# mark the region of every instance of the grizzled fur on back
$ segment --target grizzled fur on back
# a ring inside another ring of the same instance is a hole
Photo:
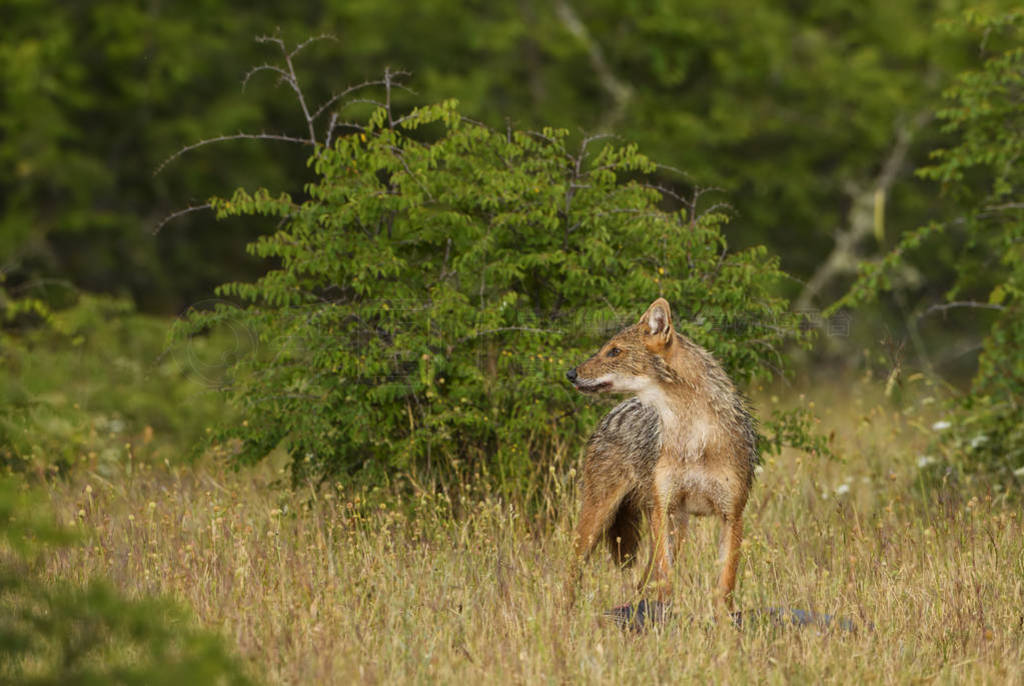
[[[594,461],[620,461],[630,464],[639,474],[652,471],[656,463],[661,441],[661,424],[657,411],[634,397],[617,405],[603,418],[588,441],[588,451]]]

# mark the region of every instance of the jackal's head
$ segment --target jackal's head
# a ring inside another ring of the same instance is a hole
[[[567,377],[581,392],[642,393],[652,389],[669,374],[665,359],[675,340],[670,307],[666,299],[658,298],[650,306],[637,323],[622,330],[605,343],[599,351],[583,363],[567,372]]]

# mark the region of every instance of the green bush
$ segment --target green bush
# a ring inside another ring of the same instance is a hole
[[[256,282],[224,284],[217,294],[241,299],[245,307],[222,306],[195,314],[177,328],[182,337],[228,321],[252,331],[260,349],[229,367],[228,390],[242,421],[222,428],[215,438],[236,447],[239,462],[257,461],[282,442],[290,453],[294,477],[332,477],[364,470],[376,477],[396,470],[489,474],[516,488],[559,455],[574,455],[599,412],[567,384],[562,375],[620,325],[634,321],[654,297],[665,296],[674,305],[677,327],[711,349],[739,382],[770,377],[784,366],[782,347],[789,338],[805,344],[809,335],[788,321],[787,302],[774,293],[783,272],[762,247],[729,253],[720,229],[727,216],[713,207],[698,213],[699,192],[686,199],[647,183],[657,166],[633,147],[591,137],[574,146],[567,130],[496,131],[462,117],[451,101],[399,114],[384,105],[330,147],[319,147],[309,161],[318,176],[304,201],[262,190],[211,200],[219,217],[269,215],[281,218],[281,229],[250,244],[251,253],[273,261],[274,268]],[[810,436],[789,418],[785,430],[806,442]]]

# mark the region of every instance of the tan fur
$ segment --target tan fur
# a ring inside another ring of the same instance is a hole
[[[716,607],[722,612],[731,610],[742,535],[742,516],[758,460],[755,427],[744,400],[712,354],[673,329],[669,304],[659,297],[636,323],[611,338],[595,355],[566,374],[581,392],[627,393],[633,396],[610,411],[589,439],[583,470],[583,502],[574,542],[574,556],[567,585],[567,600],[572,604],[582,563],[604,537],[619,564],[632,564],[637,554],[641,516],[650,522],[651,556],[639,583],[643,589],[650,581],[660,601],[667,601],[671,594],[671,565],[685,534],[689,515],[716,515],[723,523],[719,549],[721,569],[716,591]]]

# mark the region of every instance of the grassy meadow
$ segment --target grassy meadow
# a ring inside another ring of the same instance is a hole
[[[643,635],[624,632],[601,618],[605,609],[635,599],[634,573],[616,570],[603,550],[586,568],[578,606],[567,614],[561,606],[561,589],[578,502],[575,490],[576,455],[560,455],[542,490],[543,507],[528,516],[524,508],[489,494],[467,477],[460,490],[450,485],[440,494],[413,482],[400,490],[421,494],[395,499],[395,484],[354,494],[339,487],[284,489],[273,485],[285,476],[271,465],[236,472],[208,459],[191,466],[144,462],[115,477],[86,468],[48,486],[60,520],[87,531],[83,544],[58,551],[48,561],[49,577],[83,581],[99,574],[130,595],[167,594],[191,608],[200,624],[220,632],[242,657],[254,677],[273,683],[676,683],[689,681],[791,683],[1019,683],[1024,681],[1024,546],[1019,503],[980,482],[948,484],[925,456],[936,417],[925,392],[899,406],[882,397],[878,383],[824,384],[809,395],[826,431],[834,431],[838,460],[816,460],[793,452],[768,460],[746,509],[746,531],[736,601],[739,610],[781,606],[825,612],[855,621],[858,631],[784,626],[754,619],[741,630],[712,623],[710,593],[716,573],[717,522],[697,519],[675,569],[674,618]],[[758,399],[762,410],[780,401],[765,391]]]

